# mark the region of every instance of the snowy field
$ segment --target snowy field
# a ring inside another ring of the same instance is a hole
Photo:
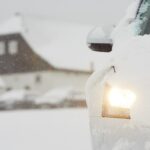
[[[88,115],[86,109],[59,109],[60,110],[29,111],[16,111],[0,112],[0,149],[3,150],[91,150],[91,143],[88,122]]]

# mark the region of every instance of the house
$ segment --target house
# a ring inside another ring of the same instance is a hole
[[[0,25],[0,76],[5,84],[5,90],[18,89],[26,89],[38,92],[40,95],[51,89],[60,88],[68,88],[68,87],[82,91],[84,91],[84,87],[87,80],[92,71],[89,67],[90,63],[87,56],[85,48],[86,48],[86,43],[84,46],[84,41],[86,38],[88,32],[91,27],[82,25],[75,25],[72,23],[65,23],[54,21],[50,21],[46,19],[37,18],[31,17],[26,17],[22,15],[17,13],[11,18],[5,22]]]

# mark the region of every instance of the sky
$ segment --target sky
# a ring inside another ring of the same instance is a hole
[[[90,24],[97,26],[97,25],[101,25],[106,26],[116,24],[124,14],[127,7],[133,0],[10,0],[0,0],[1,3],[0,8],[0,21],[3,21],[4,19],[9,17],[16,12],[20,12],[25,14],[32,15],[40,17],[47,17],[51,19],[64,20],[75,22]]]

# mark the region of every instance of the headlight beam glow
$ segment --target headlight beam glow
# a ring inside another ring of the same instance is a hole
[[[130,109],[132,106],[136,98],[135,94],[132,92],[128,90],[122,90],[118,88],[113,88],[109,91],[108,95],[108,99],[109,103],[112,107],[127,108]]]

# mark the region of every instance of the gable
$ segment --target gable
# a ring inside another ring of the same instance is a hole
[[[30,46],[25,40],[21,34],[19,34],[15,33],[17,34],[13,34],[1,35],[0,38],[0,74],[20,73],[25,72],[29,72],[36,71],[53,69],[53,67],[34,52]]]

